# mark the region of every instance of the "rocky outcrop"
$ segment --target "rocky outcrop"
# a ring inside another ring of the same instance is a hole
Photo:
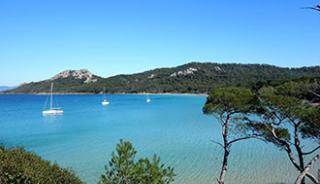
[[[86,69],[82,69],[78,70],[66,70],[62,72],[61,72],[50,79],[51,80],[63,79],[64,78],[72,77],[76,79],[84,79],[84,83],[89,83],[98,81],[97,80],[97,79],[91,72]]]
[[[186,76],[184,75],[189,75],[194,74],[194,72],[198,71],[198,69],[190,67],[190,68],[187,69],[182,71],[175,72],[170,75],[170,77],[174,77],[183,75]]]

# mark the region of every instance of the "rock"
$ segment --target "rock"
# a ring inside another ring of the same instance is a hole
[[[194,74],[194,72],[198,71],[198,69],[190,67],[190,68],[187,69],[182,71],[175,72],[170,75],[170,77],[174,77],[183,75],[186,76],[184,75],[189,75]]]
[[[151,79],[155,77],[154,73],[153,75],[152,73],[149,77],[148,75],[148,79]]]
[[[61,72],[50,79],[51,80],[64,79],[62,78],[74,77],[76,79],[85,79],[84,82],[85,83],[87,83],[96,82],[97,80],[93,75],[91,72],[86,69],[81,69],[79,70],[66,70],[62,72]]]

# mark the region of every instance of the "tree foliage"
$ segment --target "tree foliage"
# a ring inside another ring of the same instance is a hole
[[[28,152],[21,148],[9,149],[2,146],[0,148],[0,183],[17,184],[32,184],[36,183],[41,184],[53,183],[54,184],[80,184],[83,182],[69,169],[60,168],[57,164],[53,164],[48,161],[43,160],[38,156],[33,153]]]
[[[274,85],[275,91],[276,94],[281,95],[293,97],[296,97],[297,99],[309,101],[307,102],[312,103],[316,103],[320,102],[320,78],[303,78],[299,79],[293,80],[287,82],[281,83],[283,84]]]
[[[106,169],[105,173],[101,177],[99,184],[169,184],[173,182],[175,174],[172,167],[166,167],[160,163],[160,159],[158,156],[154,155],[152,159],[146,158],[140,159],[137,161],[135,161],[135,156],[137,152],[135,150],[131,143],[127,141],[120,140],[120,143],[116,146],[116,151],[112,153],[112,157]]]
[[[289,123],[299,123],[299,133],[305,138],[311,138],[320,141],[320,112],[319,103],[320,101],[318,95],[320,88],[320,84],[318,79],[312,79],[314,80],[290,81],[278,86],[274,86],[264,87],[259,90],[259,94],[262,100],[262,104],[264,105],[264,109],[266,110],[264,114],[266,118],[272,118],[273,122],[277,120]]]
[[[300,172],[300,178],[298,182],[305,183],[305,176],[309,178],[314,183],[319,183],[318,179],[306,171],[310,170],[311,165],[306,162],[309,155],[313,155],[320,147],[320,111],[318,98],[317,94],[319,89],[319,83],[317,79],[311,80],[302,79],[298,81],[292,81],[286,82],[280,85],[272,86],[265,86],[258,90],[259,101],[261,109],[255,113],[262,118],[259,121],[247,123],[246,125],[250,131],[258,132],[260,139],[273,144],[285,151],[294,167]],[[319,145],[310,150],[306,150],[301,140],[306,138],[314,140]],[[318,159],[319,155],[316,155],[314,158]]]
[[[257,138],[266,142],[271,143],[287,153],[289,159],[293,165],[300,173],[296,181],[301,183],[305,183],[305,176],[314,183],[319,183],[318,179],[309,172],[312,166],[320,157],[316,152],[320,149],[320,102],[319,97],[320,87],[319,78],[300,78],[302,79],[266,82],[259,82],[251,87],[251,89],[243,87],[229,87],[215,88],[209,95],[206,103],[203,109],[204,113],[215,115],[221,123],[223,143],[213,141],[224,149],[223,163],[218,183],[224,183],[224,178],[227,170],[228,162],[228,157],[230,153],[232,144],[236,142],[250,138]],[[304,139],[312,139],[317,144],[313,149],[307,150],[302,141]]]
[[[309,9],[316,10],[314,11],[319,11],[320,13],[320,4],[316,5],[312,7],[306,7]]]
[[[258,100],[253,92],[249,89],[242,87],[219,87],[221,88],[217,88],[210,93],[208,97],[205,105],[203,109],[205,113],[217,113],[221,114],[226,113],[235,113],[239,112],[244,113],[248,113],[254,110]]]
[[[222,161],[222,165],[220,175],[217,179],[218,184],[224,184],[225,178],[228,168],[229,156],[231,151],[231,147],[234,143],[255,137],[254,133],[242,134],[241,131],[242,124],[247,123],[248,118],[244,118],[246,114],[250,114],[257,109],[259,104],[257,96],[249,89],[242,87],[221,87],[213,90],[209,95],[205,104],[202,111],[206,114],[212,114],[216,116],[220,123],[222,132],[221,133],[223,139],[222,143],[217,141],[212,141],[223,148],[224,153]]]

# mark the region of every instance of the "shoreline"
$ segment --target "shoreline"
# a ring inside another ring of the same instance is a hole
[[[186,96],[208,96],[208,94],[204,93],[144,93],[146,92],[140,93],[87,93],[75,92],[72,92],[68,93],[52,93],[55,95],[99,95],[103,94],[112,95],[169,95]],[[0,95],[47,95],[51,94],[46,92],[43,92],[39,93],[0,93]]]

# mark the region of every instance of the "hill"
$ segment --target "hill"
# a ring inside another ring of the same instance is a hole
[[[213,87],[224,85],[240,85],[249,86],[258,82],[262,82],[278,80],[282,81],[296,79],[304,77],[320,77],[320,66],[295,68],[285,68],[263,64],[229,64],[207,63],[198,63],[194,62],[179,66],[170,68],[161,68],[129,75],[117,75],[112,77],[104,78],[94,75],[87,70],[68,70],[60,73],[50,79],[38,82],[33,82],[22,85],[12,90],[6,91],[6,93],[37,93],[48,92],[50,87],[50,83],[54,81],[55,87],[55,92],[64,93],[98,93],[103,92],[104,87],[106,93],[138,93],[142,92],[159,93],[205,93]]]
[[[4,91],[9,90],[14,88],[16,87],[6,86],[0,86],[0,91]]]

